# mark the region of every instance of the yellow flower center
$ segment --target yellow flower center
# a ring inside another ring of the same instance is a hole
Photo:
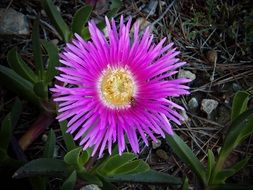
[[[130,107],[133,100],[133,97],[135,93],[136,89],[132,74],[127,68],[114,68],[108,67],[103,73],[102,78],[101,76],[99,85],[100,93],[100,94],[103,101],[108,107],[113,108],[123,108]]]

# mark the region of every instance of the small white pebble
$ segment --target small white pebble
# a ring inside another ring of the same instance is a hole
[[[192,80],[192,81],[196,79],[196,75],[193,73],[187,70],[185,70],[181,69],[178,74],[178,78],[187,78]]]
[[[213,111],[214,110],[217,108],[218,104],[219,103],[215,100],[211,99],[203,99],[201,105],[201,109],[206,113],[207,113],[208,116],[210,116],[210,115]]]

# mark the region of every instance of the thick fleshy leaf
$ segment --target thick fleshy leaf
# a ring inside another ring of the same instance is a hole
[[[72,22],[72,32],[74,33],[78,33],[80,35],[82,34],[82,30],[87,22],[92,11],[92,6],[91,6],[88,5],[83,7],[78,10],[77,11],[74,16]]]
[[[89,151],[82,151],[82,149],[83,148],[80,147],[76,148],[70,151],[64,156],[64,160],[67,164],[76,166],[76,170],[77,169],[81,171],[83,170],[84,165],[88,160],[90,156],[91,155],[87,152]]]
[[[245,111],[246,111],[248,102],[249,100],[249,93],[245,91],[238,91],[235,95],[233,99],[232,110],[231,115],[231,119],[232,121],[236,119],[239,115]]]
[[[253,113],[252,116],[248,118],[248,121],[246,121],[245,125],[241,131],[240,132],[239,143],[240,143],[250,135],[253,133]]]
[[[12,133],[12,126],[11,117],[11,113],[10,113],[6,115],[1,124],[0,135],[0,147],[4,152],[8,152],[7,151],[11,137]]]
[[[230,169],[233,169],[234,171],[233,175],[246,166],[246,165],[249,161],[251,157],[249,156],[247,156],[247,157],[242,160],[241,160],[231,167]]]
[[[182,183],[181,179],[173,176],[171,176],[165,173],[154,171],[156,170],[150,170],[145,172],[137,174],[119,175],[111,177],[108,178],[109,181],[114,182],[124,182],[139,183],[143,183],[154,184],[158,185],[159,184],[174,185],[178,185],[182,184]]]
[[[217,173],[214,181],[213,184],[224,184],[226,179],[230,176],[232,176],[234,172],[233,169],[225,169],[223,170],[222,170]]]
[[[82,29],[81,36],[82,36],[84,40],[89,40],[90,39],[90,35],[89,30],[87,27],[85,27]]]
[[[46,158],[53,158],[55,147],[56,143],[56,139],[55,132],[51,129],[49,133],[47,142],[45,146],[45,149],[43,155]]]
[[[183,190],[189,190],[189,184],[188,179],[189,178],[185,177],[183,182],[182,189]]]
[[[18,75],[17,73],[7,67],[0,65],[0,83],[1,83],[7,88],[12,91],[13,91],[19,95],[23,96],[25,98],[35,104],[38,104],[38,100],[39,100],[35,93],[33,91],[33,84],[27,80]]]
[[[49,176],[66,177],[67,175],[67,165],[63,162],[65,161],[55,159],[47,158],[41,158],[39,159],[33,160],[27,163],[16,171],[13,176],[15,178],[22,178],[34,176]]]
[[[208,162],[207,175],[207,179],[208,181],[211,176],[212,172],[212,171],[215,165],[215,158],[213,153],[212,150],[208,149]]]
[[[8,52],[7,57],[8,63],[13,70],[21,76],[26,79],[33,83],[35,83],[36,82],[38,77],[35,74],[31,68],[26,64],[18,53],[15,47]]]
[[[40,81],[34,84],[34,88],[33,89],[36,95],[44,100],[47,100],[48,96],[48,88],[44,81]]]
[[[68,42],[71,37],[71,34],[68,26],[63,19],[60,12],[58,11],[56,6],[53,4],[52,0],[42,0],[42,3],[43,7],[47,14],[50,20],[53,24],[57,31],[65,42]]]
[[[120,156],[121,155],[115,155],[110,157],[99,166],[97,170],[100,173],[104,175],[110,176],[114,174],[115,171],[124,165],[131,162],[133,160],[137,158],[134,154],[130,153],[125,153]]]
[[[18,121],[22,111],[22,103],[19,98],[16,98],[15,102],[11,110],[11,122],[13,127],[15,127]]]
[[[76,171],[73,171],[69,177],[65,180],[61,188],[61,190],[70,190],[74,189],[75,183],[76,183],[77,175]]]
[[[46,41],[42,41],[42,44],[46,51],[48,55],[48,64],[46,74],[47,72],[47,82],[50,83],[51,83],[53,79],[58,72],[56,69],[56,67],[60,65],[59,60],[59,53],[58,49],[53,43]]]
[[[235,119],[231,126],[225,139],[219,156],[222,157],[222,160],[226,160],[224,159],[230,154],[232,150],[246,138],[253,133],[253,108],[251,108],[243,113]]]
[[[18,120],[22,110],[22,105],[19,99],[17,98],[12,108],[10,113],[8,113],[2,121],[1,123],[0,134],[0,149],[7,153],[7,151],[12,135],[13,128],[14,128],[17,123]]]
[[[61,131],[65,145],[66,145],[67,151],[70,151],[76,148],[77,147],[74,141],[72,136],[66,132],[67,128],[67,121],[62,121],[64,122],[59,122],[61,130]]]
[[[118,168],[114,170],[109,171],[105,174],[108,176],[123,175],[129,174],[133,174],[145,172],[149,170],[150,169],[148,165],[148,164],[141,160],[135,160],[133,161],[132,161],[123,165]]]
[[[214,181],[215,184],[224,183],[225,183],[226,179],[232,176],[244,167],[248,162],[250,158],[251,157],[246,157],[246,158],[242,160],[237,163],[232,167],[227,169],[222,170],[219,172],[217,174]]]
[[[204,183],[206,182],[206,171],[203,165],[199,160],[194,154],[188,146],[178,135],[174,134],[166,137],[166,139],[170,146],[179,158],[189,166]]]
[[[81,147],[79,147],[77,148],[72,150],[65,155],[64,158],[65,163],[69,164],[70,165],[79,165],[79,156],[81,151]]]
[[[44,70],[42,58],[41,46],[40,41],[39,26],[39,22],[40,21],[36,20],[34,22],[32,34],[32,44],[33,54],[35,65],[35,70],[38,75],[40,79],[44,79],[42,78],[43,76]]]

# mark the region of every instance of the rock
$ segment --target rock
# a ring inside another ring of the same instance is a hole
[[[197,99],[194,97],[190,99],[188,103],[188,105],[189,109],[194,110],[194,109],[198,108],[199,104]]]
[[[159,148],[161,146],[161,142],[158,138],[157,141],[157,142],[152,141],[152,148],[155,149]]]
[[[232,86],[234,92],[236,92],[242,89],[242,88],[239,84],[235,83],[233,83]]]
[[[47,134],[43,134],[41,139],[43,142],[47,142],[48,138]]]
[[[41,15],[45,17],[47,17],[47,15],[44,9],[41,10]]]
[[[180,114],[183,118],[184,119],[183,122],[185,122],[185,123],[189,121],[189,118],[185,110],[181,110],[180,113]]]
[[[89,185],[87,185],[82,187],[82,188],[79,189],[81,190],[101,190],[97,185],[93,184]]]
[[[181,69],[178,74],[178,78],[186,78],[191,79],[191,81],[195,80],[196,79],[196,75],[193,73],[189,71]]]
[[[151,16],[154,15],[158,4],[158,1],[156,0],[150,0],[152,1],[148,1],[150,2],[144,7],[143,12]]]
[[[207,112],[208,117],[210,117],[211,113],[217,108],[218,104],[219,103],[215,100],[211,99],[203,99],[201,103],[201,108],[206,114]]]
[[[162,149],[158,149],[156,152],[156,154],[160,159],[164,160],[168,160],[169,158],[168,154],[163,150]]]
[[[13,9],[9,8],[10,9],[0,9],[0,35],[29,35],[29,26],[27,17],[21,13],[18,12]]]

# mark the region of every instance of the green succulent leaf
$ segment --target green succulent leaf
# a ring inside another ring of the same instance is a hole
[[[22,105],[19,99],[17,98],[12,108],[10,113],[8,113],[2,121],[1,123],[0,134],[0,148],[2,151],[2,153],[7,155],[7,151],[9,144],[11,140],[13,128],[15,127],[20,116],[22,109]]]
[[[87,163],[91,155],[91,149],[87,149],[87,150],[81,152],[81,156],[80,154],[79,159],[80,165],[82,165],[82,166]]]
[[[47,142],[45,146],[45,149],[43,155],[46,158],[53,158],[55,148],[56,142],[56,137],[55,132],[51,129],[49,133]]]
[[[35,104],[38,104],[38,100],[39,100],[35,93],[33,91],[33,84],[29,81],[23,78],[10,68],[0,65],[0,83],[1,83],[7,88],[12,91],[13,91],[19,95],[23,96],[24,97],[31,102]]]
[[[61,190],[73,190],[76,182],[77,176],[77,175],[76,171],[73,171],[69,177],[65,180],[61,188]]]
[[[234,175],[235,174],[245,166],[248,162],[250,158],[251,157],[246,157],[246,158],[242,160],[237,163],[232,167],[227,169],[222,170],[219,172],[217,174],[214,181],[215,184],[220,184],[218,183],[224,184],[227,178],[228,178]]]
[[[84,170],[84,165],[88,160],[90,156],[90,153],[87,151],[82,151],[82,149],[83,148],[80,147],[76,148],[68,152],[64,157],[64,161],[69,165],[74,165],[78,171],[80,171]]]
[[[102,174],[110,176],[111,175],[119,168],[137,158],[134,154],[130,153],[124,153],[120,156],[121,155],[115,155],[110,157],[102,163],[101,164],[97,169],[97,171],[98,171]]]
[[[247,156],[247,157],[243,159],[238,162],[233,166],[229,169],[233,169],[234,172],[233,175],[246,166],[249,161],[251,157],[249,156]]]
[[[82,36],[84,40],[89,40],[90,39],[90,35],[89,30],[87,27],[84,27],[81,32],[81,36]]]
[[[139,183],[143,183],[159,185],[165,184],[168,185],[181,185],[182,183],[181,179],[173,176],[171,176],[165,173],[154,171],[156,170],[148,170],[148,171],[141,173],[124,175],[120,175],[109,177],[107,179],[112,182],[124,182]]]
[[[232,110],[231,116],[231,120],[234,121],[239,115],[245,111],[246,111],[248,102],[249,100],[249,93],[245,91],[238,91],[235,95],[233,99]]]
[[[18,121],[22,111],[22,103],[19,98],[16,98],[14,105],[12,106],[11,113],[11,122],[13,127],[15,127]]]
[[[206,171],[203,165],[199,160],[194,154],[188,146],[178,135],[174,134],[166,137],[166,139],[170,146],[179,158],[193,170],[201,180],[205,183],[206,181]]]
[[[63,138],[64,141],[68,152],[69,151],[70,151],[76,148],[77,147],[74,141],[72,136],[66,132],[67,128],[67,121],[61,121],[63,122],[59,122],[61,131]]]
[[[215,158],[213,153],[212,150],[208,149],[208,161],[207,176],[207,180],[209,180],[211,176],[213,168],[214,168],[216,161],[215,163]]]
[[[1,124],[0,135],[0,147],[6,154],[7,152],[7,151],[10,141],[12,133],[12,128],[13,130],[12,126],[11,117],[11,113],[10,113],[6,115]]]
[[[105,174],[108,176],[123,175],[129,174],[133,174],[145,172],[149,170],[150,169],[148,165],[148,164],[141,160],[135,160],[133,161],[132,161],[123,165],[118,168],[114,170],[109,171]]]
[[[48,16],[50,20],[53,24],[57,31],[65,42],[67,42],[69,41],[71,37],[71,33],[68,26],[63,19],[60,13],[57,9],[57,7],[53,4],[52,0],[42,0],[42,5]]]
[[[92,11],[92,6],[91,6],[88,5],[83,7],[78,10],[77,11],[74,16],[73,18],[72,25],[72,32],[74,33],[78,33],[76,34],[82,35],[82,31],[84,27],[87,22]]]
[[[231,176],[232,176],[234,172],[233,169],[225,169],[220,171],[219,171],[216,176],[214,182],[214,184],[224,184],[226,179]]]
[[[72,150],[65,155],[64,158],[65,163],[69,164],[70,165],[79,165],[79,156],[81,151],[81,147],[79,147],[77,148]]]
[[[58,49],[53,43],[46,41],[42,41],[42,44],[44,48],[45,48],[48,55],[48,65],[46,75],[47,73],[47,82],[50,83],[51,83],[53,79],[57,74],[58,73],[56,69],[56,67],[60,65],[59,60],[59,53]]]
[[[185,177],[182,185],[182,190],[189,190],[189,184],[188,179],[189,178]]]
[[[42,55],[40,41],[39,26],[39,22],[40,21],[36,20],[34,22],[32,34],[32,45],[33,53],[35,64],[35,70],[37,74],[38,74],[40,79],[43,79],[44,68],[43,66]]]
[[[34,176],[49,176],[66,177],[68,172],[68,170],[67,165],[63,162],[65,161],[49,158],[41,158],[39,159],[33,160],[27,163],[16,171],[13,176],[13,178],[17,178],[16,179]]]
[[[226,159],[226,158],[236,146],[240,144],[243,140],[253,133],[253,108],[244,112],[239,116],[235,119],[231,126],[225,139],[219,156],[223,158],[220,159],[224,160]]]
[[[48,88],[44,81],[40,81],[36,83],[35,82],[33,89],[36,95],[44,100],[47,100],[48,98]]]
[[[18,53],[15,47],[8,52],[7,57],[8,63],[12,69],[22,77],[31,82],[34,83],[37,81],[37,77],[31,68],[26,64]]]

